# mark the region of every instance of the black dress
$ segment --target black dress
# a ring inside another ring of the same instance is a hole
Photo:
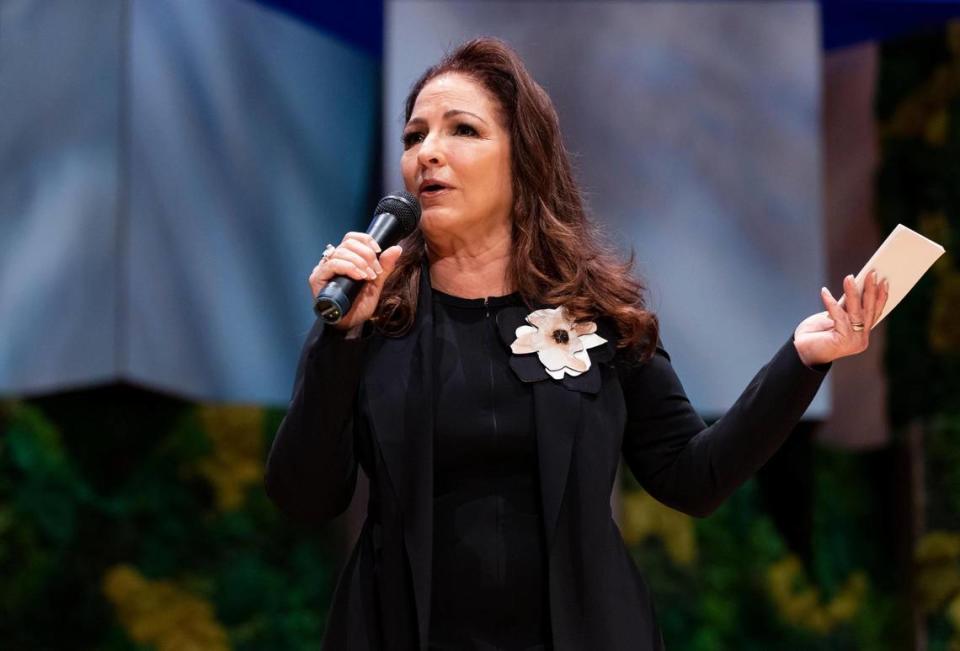
[[[509,352],[498,334],[494,317],[503,306],[522,304],[518,294],[484,299],[464,299],[433,290],[435,333],[435,428],[433,581],[429,648],[437,650],[530,651],[551,649],[545,561],[545,541],[541,510],[532,391],[508,366]]]

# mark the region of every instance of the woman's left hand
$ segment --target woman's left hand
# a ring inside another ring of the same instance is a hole
[[[827,288],[821,288],[821,298],[827,310],[811,315],[799,324],[794,333],[794,344],[802,361],[808,366],[830,362],[841,357],[859,354],[868,348],[870,330],[883,310],[888,296],[889,284],[885,279],[879,283],[875,271],[871,271],[866,278],[862,294],[858,292],[854,276],[850,275],[844,278],[844,305],[840,305]]]

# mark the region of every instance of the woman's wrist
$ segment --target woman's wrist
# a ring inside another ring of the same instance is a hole
[[[830,367],[832,360],[821,360],[813,359],[811,355],[801,346],[794,339],[793,344],[800,361],[806,366],[811,369],[823,372],[825,369]]]

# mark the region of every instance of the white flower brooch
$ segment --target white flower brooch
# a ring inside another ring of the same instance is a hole
[[[555,308],[537,309],[525,317],[527,323],[516,328],[515,333],[516,338],[510,345],[511,351],[518,355],[536,353],[546,372],[553,379],[562,380],[565,375],[575,377],[589,370],[591,365],[591,359],[586,350],[607,343],[606,339],[596,334],[597,328],[596,323],[592,322],[575,323],[569,316],[565,306]]]

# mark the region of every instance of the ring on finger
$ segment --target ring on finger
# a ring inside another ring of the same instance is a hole
[[[864,329],[864,323],[862,322],[855,322],[851,321],[850,325],[853,331],[858,332],[863,331]]]
[[[335,250],[335,247],[331,244],[328,243],[322,253],[320,261],[321,264],[326,262],[328,260]]]

